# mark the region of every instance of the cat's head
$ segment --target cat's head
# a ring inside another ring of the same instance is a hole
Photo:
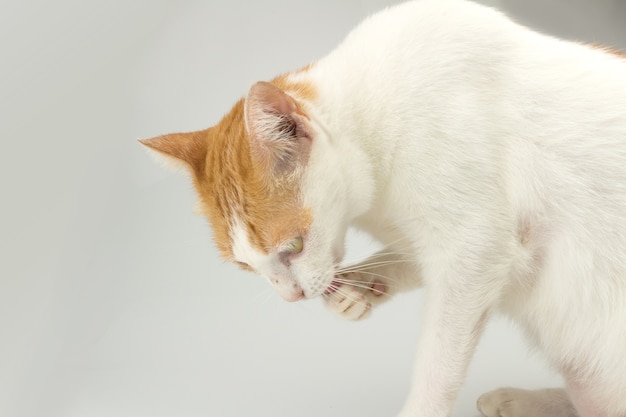
[[[207,216],[212,226],[214,238],[223,258],[267,278],[283,299],[290,301],[319,296],[331,285],[337,265],[343,257],[345,236],[349,222],[367,208],[363,173],[354,173],[349,149],[336,140],[312,113],[310,103],[316,99],[314,89],[305,84],[287,84],[278,79],[271,83],[261,82],[252,86],[246,98],[236,103],[217,125],[202,131],[162,136],[141,141],[145,145],[170,159],[183,165],[190,173],[199,197],[200,211]],[[354,179],[354,175],[359,175],[360,190]]]

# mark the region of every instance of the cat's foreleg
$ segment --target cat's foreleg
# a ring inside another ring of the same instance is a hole
[[[361,262],[345,267],[339,268],[333,284],[324,295],[326,304],[330,310],[341,317],[351,320],[363,319],[369,315],[373,307],[386,301],[396,293],[421,286],[421,278],[418,267],[408,254],[390,247],[380,251]]]
[[[444,246],[449,253],[433,252],[430,258],[426,252],[422,269],[424,276],[426,289],[424,311],[411,388],[400,417],[448,417],[455,399],[465,377],[466,371],[482,331],[503,290],[504,276],[507,270],[506,263],[497,257],[499,244],[483,240],[463,247],[450,243]],[[485,256],[487,250],[491,255]]]

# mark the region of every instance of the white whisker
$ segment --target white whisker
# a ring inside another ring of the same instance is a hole
[[[353,302],[358,302],[358,299],[354,297],[348,292],[342,290],[341,287],[337,287],[335,291],[337,293],[344,297],[344,299],[347,299]]]
[[[389,295],[386,291],[375,290],[372,286],[373,283],[369,282],[343,280],[336,280],[336,281],[344,285],[346,285],[354,287],[363,289],[381,294]],[[389,287],[387,285],[383,284],[385,287]]]
[[[381,278],[382,279],[389,282],[396,283],[400,282],[400,280],[395,278],[392,278],[388,276],[372,272],[362,271],[358,271],[359,274],[362,274]],[[345,281],[361,283],[373,283],[369,281],[349,280],[348,280],[340,278],[335,278],[336,281]],[[389,285],[386,281],[382,283],[391,287],[395,287],[393,285]]]
[[[373,262],[360,264],[343,266],[337,268],[337,272],[354,272],[365,269],[365,270],[383,266],[405,263],[412,263],[412,260],[404,259],[397,259],[399,260],[375,261]]]
[[[382,250],[371,254],[355,258],[348,261],[343,261],[349,263],[354,264],[366,261],[372,261],[380,258],[389,257],[411,257],[415,255],[410,252],[406,252],[386,250]]]
[[[342,286],[344,283],[337,282],[339,281],[334,281],[334,282],[329,288],[333,290],[333,291],[327,294],[324,294],[325,298],[330,296],[334,293],[338,294],[344,297],[344,299],[347,299],[353,302],[358,302],[359,300],[355,298],[348,292],[343,290]],[[336,285],[335,283],[339,283],[341,285]]]

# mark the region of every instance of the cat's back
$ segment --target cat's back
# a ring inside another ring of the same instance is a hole
[[[406,159],[405,173],[410,177],[421,161],[420,154],[437,155],[449,162],[492,155],[494,165],[519,167],[513,174],[527,178],[520,187],[519,198],[529,200],[529,192],[552,182],[558,195],[569,184],[578,191],[581,183],[590,183],[602,178],[611,185],[605,192],[615,195],[625,194],[622,178],[626,175],[626,110],[626,59],[590,46],[573,43],[535,32],[516,23],[497,10],[465,0],[414,0],[388,8],[371,16],[356,27],[336,49],[312,67],[309,73],[319,91],[321,113],[330,117],[340,114],[344,115],[342,128],[362,140],[384,137],[385,143],[412,156]],[[444,150],[440,147],[442,136],[455,145]],[[532,155],[532,160],[519,160],[519,155]],[[538,166],[546,175],[539,176],[534,172]],[[508,175],[494,170],[493,175]]]
[[[437,58],[446,56],[450,58],[465,56],[473,52],[474,45],[489,55],[489,51],[485,46],[503,39],[508,32],[518,27],[497,10],[465,0],[414,0],[389,7],[370,16],[350,32],[346,38],[331,55],[352,59],[354,63],[366,60],[376,68],[375,62],[397,64],[419,59],[423,62],[429,59],[434,67],[437,63]]]
[[[367,121],[386,131],[397,130],[397,121],[389,117],[389,112],[394,111],[396,117],[408,121],[424,120],[423,128],[427,130],[429,126],[428,120],[445,120],[453,113],[447,111],[458,104],[458,98],[474,96],[478,93],[496,103],[499,92],[484,83],[493,81],[499,83],[511,61],[510,51],[519,31],[525,30],[497,10],[465,0],[414,0],[387,8],[367,18],[351,31],[337,47],[307,70],[306,81],[312,81],[319,93],[319,110],[330,117],[339,111],[354,114],[368,114]],[[477,107],[468,112],[463,111],[455,118],[460,121],[484,110]],[[372,108],[370,104],[375,102],[383,105]],[[395,127],[387,125],[395,122]]]
[[[375,47],[378,41],[387,41],[396,37],[412,39],[414,35],[419,35],[434,42],[437,36],[440,42],[444,42],[448,37],[455,37],[459,34],[464,34],[465,40],[470,39],[479,32],[489,31],[503,25],[507,25],[508,19],[498,10],[466,0],[412,0],[386,8],[368,17],[350,32],[346,39],[346,43],[355,42],[365,42]]]
[[[607,150],[612,155],[597,155],[618,163],[615,159],[626,150],[626,58],[592,46],[565,41],[539,33],[518,24],[497,10],[465,0],[413,0],[386,9],[371,16],[354,29],[338,47],[314,67],[312,72],[323,97],[328,97],[333,106],[344,104],[368,113],[371,120],[381,126],[398,122],[397,116],[420,124],[420,129],[411,131],[421,133],[421,147],[435,122],[448,128],[446,134],[479,146],[501,146],[502,143],[473,142],[475,138],[467,125],[482,131],[482,137],[493,137],[496,141],[526,140],[560,152],[573,164],[579,163],[574,158],[587,158]],[[373,109],[369,103],[386,104]],[[394,111],[396,118],[389,118],[390,109]]]

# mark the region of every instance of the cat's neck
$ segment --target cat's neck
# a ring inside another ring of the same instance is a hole
[[[379,197],[377,191],[385,189],[393,163],[395,145],[393,135],[386,134],[385,127],[389,120],[388,108],[374,97],[376,87],[371,85],[360,75],[354,74],[350,77],[349,71],[336,63],[331,56],[311,67],[305,72],[298,75],[299,79],[305,80],[313,85],[316,92],[315,98],[305,103],[311,117],[326,132],[330,142],[345,158],[345,168],[357,184],[366,175],[373,184],[374,193],[370,198],[373,202]]]

